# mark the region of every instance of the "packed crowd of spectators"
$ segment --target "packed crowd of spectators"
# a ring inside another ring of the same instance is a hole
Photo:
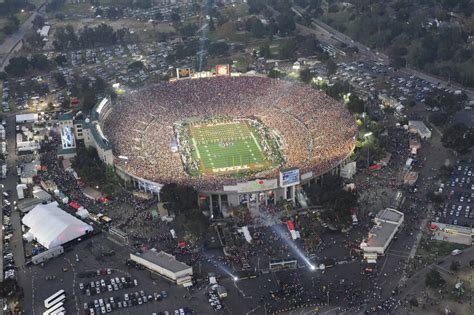
[[[259,77],[221,77],[195,80],[183,80],[172,83],[163,83],[135,92],[111,105],[114,109],[101,123],[106,137],[112,144],[115,156],[123,156],[127,158],[115,161],[121,168],[137,177],[160,183],[174,182],[191,184],[199,189],[222,189],[222,185],[236,184],[237,179],[202,175],[198,177],[190,177],[183,168],[181,156],[171,149],[171,144],[175,136],[172,125],[176,122],[191,118],[200,119],[208,119],[214,117],[240,118],[255,117],[268,127],[278,132],[283,140],[282,152],[287,162],[283,167],[299,167],[303,173],[311,171],[316,175],[324,173],[336,166],[351,153],[355,142],[356,126],[351,114],[340,104],[323,94],[306,85]],[[265,175],[271,178],[277,177],[277,170]]]

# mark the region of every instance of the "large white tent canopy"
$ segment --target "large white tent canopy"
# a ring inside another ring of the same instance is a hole
[[[61,245],[82,236],[88,232],[92,232],[94,228],[59,208],[57,202],[53,202],[45,205],[41,204],[32,209],[28,214],[23,217],[22,222],[25,225],[30,228],[29,232],[37,242],[48,249]]]

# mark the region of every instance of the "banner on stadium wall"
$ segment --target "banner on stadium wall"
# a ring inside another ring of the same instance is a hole
[[[259,179],[261,180],[247,181],[249,182],[239,183],[237,185],[237,189],[239,193],[246,193],[262,191],[267,190],[275,189],[278,187],[278,183],[277,179],[269,179],[271,180],[263,179]]]
[[[282,187],[286,187],[296,185],[300,183],[300,173],[299,169],[292,169],[288,170],[282,171],[280,173],[280,186]]]
[[[230,68],[228,64],[224,65],[216,65],[216,75],[219,76],[229,76],[230,74]]]
[[[191,69],[189,68],[176,68],[177,76],[178,79],[190,78],[191,76]]]

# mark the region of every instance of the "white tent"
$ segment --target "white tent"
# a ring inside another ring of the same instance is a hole
[[[89,232],[93,231],[92,227],[59,208],[57,201],[46,205],[41,204],[32,209],[28,214],[24,216],[22,220],[23,224],[30,228],[29,233],[33,235],[35,240],[47,249],[62,245],[63,244],[80,237]]]

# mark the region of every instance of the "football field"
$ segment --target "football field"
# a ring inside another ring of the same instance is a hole
[[[206,174],[213,174],[234,173],[240,171],[251,170],[265,168],[271,165],[265,158],[260,146],[259,141],[245,121],[233,121],[209,125],[195,125],[189,127],[193,145],[196,151],[195,156],[200,162],[200,172]]]

